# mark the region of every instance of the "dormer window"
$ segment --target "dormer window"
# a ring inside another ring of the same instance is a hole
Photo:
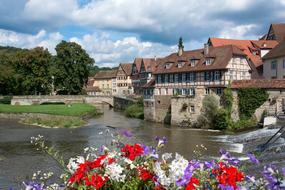
[[[173,63],[166,63],[165,65],[165,69],[170,69]]]
[[[185,64],[185,62],[181,62],[183,61],[179,62],[178,62],[177,66],[178,68],[182,68]]]
[[[205,65],[211,65],[213,61],[214,60],[210,58],[206,58]]]
[[[190,65],[191,67],[195,67],[199,60],[197,59],[190,59]]]

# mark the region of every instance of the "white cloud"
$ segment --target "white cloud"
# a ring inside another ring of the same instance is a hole
[[[39,31],[37,34],[33,35],[28,34],[18,33],[11,31],[0,29],[0,45],[5,46],[13,46],[23,48],[33,48],[37,46],[41,46],[49,49],[51,53],[55,53],[54,47],[63,39],[63,36],[59,33],[57,32],[53,33],[49,33],[49,34],[44,30]]]
[[[229,25],[225,25],[223,30],[219,35],[219,37],[225,38],[238,39],[259,39],[257,38],[261,36],[251,35],[251,31],[254,31],[257,27],[256,25],[252,24],[247,25],[243,25],[235,26],[231,24],[227,24]]]

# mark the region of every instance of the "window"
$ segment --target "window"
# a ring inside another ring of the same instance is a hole
[[[183,73],[182,76],[182,82],[186,82],[186,73]]]
[[[207,65],[211,65],[212,63],[212,59],[210,58],[206,58],[206,60],[205,64]]]
[[[182,81],[182,74],[178,74],[178,82],[181,83]]]
[[[210,81],[211,77],[211,76],[210,72],[204,72],[204,80],[206,81]]]
[[[168,88],[165,89],[166,95],[168,95]]]
[[[163,73],[161,76],[161,83],[165,83],[165,75]]]
[[[194,88],[190,88],[189,91],[189,95],[195,95],[195,89]]]
[[[185,62],[178,62],[177,66],[178,68],[182,68],[184,66]]]
[[[175,74],[174,77],[175,81],[174,79],[175,83],[178,83],[178,74]]]
[[[173,74],[170,74],[169,77],[169,82],[172,83],[174,82],[174,78]]]
[[[219,71],[215,71],[215,75],[214,78],[217,82],[218,81],[221,79],[221,72]]]
[[[197,60],[193,59],[190,60],[190,65],[191,67],[195,67]]]
[[[208,95],[210,94],[210,89],[208,88],[205,89],[205,94]]]
[[[166,63],[165,65],[165,69],[170,69],[172,65],[172,63]]]
[[[222,89],[221,88],[217,88],[216,90],[216,94],[219,95],[223,94],[222,93]]]
[[[161,82],[161,75],[157,75],[157,83],[160,84]]]
[[[277,61],[275,60],[271,62],[271,70],[276,70],[277,66]]]
[[[192,105],[190,107],[190,112],[193,113],[195,112],[195,107],[196,106]]]

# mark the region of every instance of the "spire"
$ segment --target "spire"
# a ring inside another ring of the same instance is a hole
[[[178,47],[178,56],[181,56],[183,53],[184,48],[183,41],[182,37],[179,38]]]

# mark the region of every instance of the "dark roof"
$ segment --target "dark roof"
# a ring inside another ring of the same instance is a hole
[[[156,69],[160,60],[162,59],[160,58],[143,58],[142,61],[143,65],[144,63],[145,71],[148,72],[154,72]]]
[[[129,76],[132,74],[132,67],[133,63],[122,63],[120,64],[122,68],[128,77]]]
[[[88,77],[87,86],[93,86],[94,82],[95,81],[93,77]]]
[[[277,24],[272,24],[271,26],[273,30],[277,41],[281,42],[282,41],[285,39],[285,23],[277,23],[279,24],[275,23]]]
[[[103,71],[99,71],[94,77],[94,79],[108,79],[115,78],[116,76],[117,70],[101,70]]]
[[[135,58],[134,63],[136,67],[138,74],[140,71],[142,61],[142,58]]]
[[[160,60],[159,61],[156,71],[154,72],[155,74],[166,73],[174,73],[194,71],[212,70],[221,69],[227,69],[227,66],[230,60],[233,56],[234,55],[246,56],[240,49],[235,46],[231,45],[227,45],[225,46],[213,47],[209,47],[209,53],[208,55],[204,55],[204,49],[200,49],[188,51],[184,51],[182,55],[180,56],[179,57],[177,53],[174,53]],[[209,58],[207,57],[213,58],[213,63],[210,65],[205,65],[206,58]],[[190,59],[194,59],[198,60],[194,67],[190,66]],[[182,61],[186,64],[180,68],[176,65],[180,62]],[[164,66],[168,63],[172,63],[172,65],[169,69]]]
[[[263,57],[264,60],[268,59],[272,59],[280,57],[285,57],[285,40],[284,40],[281,42],[274,48]]]
[[[258,79],[256,80],[238,80],[232,81],[231,86],[232,89],[247,88],[255,88],[272,89],[285,89],[285,80],[272,79],[266,80],[268,79]]]
[[[155,83],[155,79],[151,79],[150,81],[143,86],[143,88],[154,88]]]

